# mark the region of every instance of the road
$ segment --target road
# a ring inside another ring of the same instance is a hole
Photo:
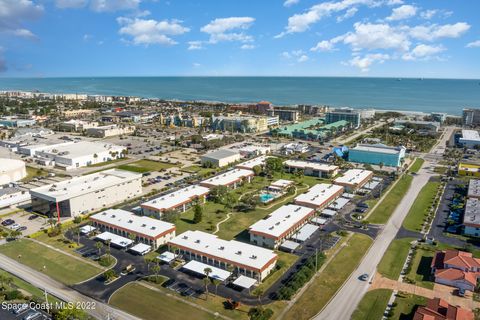
[[[16,276],[41,289],[46,291],[62,300],[70,302],[92,302],[93,299],[81,294],[65,285],[54,280],[42,273],[19,263],[8,257],[0,254],[0,268]],[[141,320],[136,317],[98,301],[95,301],[95,308],[91,310],[84,310],[96,319],[127,320]]]
[[[374,276],[377,266],[391,242],[395,237],[419,192],[434,173],[427,168],[431,166],[430,162],[426,161],[422,168],[414,177],[410,188],[405,195],[380,234],[375,240],[357,268],[350,276],[341,288],[322,311],[313,318],[317,320],[337,319],[342,320],[350,319],[357,306],[367,291],[370,285],[368,281],[361,281],[357,278],[362,274],[366,273]],[[441,156],[445,150],[445,143],[452,131],[449,127],[441,138],[438,144],[433,147],[429,154],[437,156]]]

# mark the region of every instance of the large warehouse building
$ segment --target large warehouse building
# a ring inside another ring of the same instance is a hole
[[[24,162],[20,160],[0,158],[0,185],[3,185],[18,181],[26,177],[27,173],[26,172],[26,167]]]
[[[381,163],[386,166],[397,167],[402,166],[402,161],[405,156],[406,148],[402,146],[396,147],[392,147],[381,144],[359,144],[355,147],[350,149],[349,152],[348,160],[352,162],[362,163],[373,164],[377,165]]]
[[[175,237],[175,232],[176,228],[174,224],[156,219],[143,216],[138,216],[128,211],[117,209],[110,209],[91,216],[90,219],[93,223],[93,226],[100,228],[103,231],[111,232],[124,237],[130,237],[130,235],[134,235],[136,240],[142,242],[151,246],[155,249],[166,243]]]
[[[223,167],[240,160],[241,156],[239,152],[227,149],[218,149],[218,150],[211,152],[205,154],[200,157],[202,165],[210,165],[214,167]]]
[[[29,190],[32,197],[32,209],[37,212],[50,216],[59,217],[70,217],[88,213],[92,211],[104,208],[138,196],[142,193],[141,174],[115,169],[110,169],[104,171],[77,177],[67,180],[33,189]]]
[[[168,243],[171,250],[179,251],[183,258],[189,260],[195,260],[205,264],[205,267],[211,266],[227,270],[229,265],[234,267],[239,274],[261,281],[274,269],[278,256],[271,250],[245,243],[233,240],[228,241],[221,239],[214,235],[200,231],[186,231],[173,239]]]

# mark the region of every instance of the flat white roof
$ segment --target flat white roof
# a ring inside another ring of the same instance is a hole
[[[332,217],[336,215],[337,213],[336,211],[329,209],[325,209],[321,211],[321,215],[329,217]]]
[[[372,190],[376,188],[380,183],[379,181],[371,181],[367,183],[364,186],[365,190],[366,189]]]
[[[71,159],[87,156],[91,156],[104,152],[120,152],[127,148],[125,147],[103,142],[84,141],[80,141],[80,142],[60,144],[51,146],[47,149],[43,148],[41,151],[45,153],[53,155],[64,158]]]
[[[87,234],[91,232],[96,230],[96,228],[90,225],[85,225],[80,228],[80,232],[83,234]]]
[[[344,176],[339,177],[334,180],[334,183],[349,185],[353,186],[361,184],[371,176],[373,175],[373,172],[368,170],[358,169],[351,169],[346,171],[343,175]]]
[[[277,255],[271,250],[233,240],[228,241],[221,239],[214,235],[200,231],[191,231],[189,230],[171,240],[168,245],[183,247],[200,253],[206,254],[220,260],[228,260],[231,264],[247,266],[256,270],[260,270],[269,264],[273,260],[277,258]]]
[[[273,187],[284,188],[289,186],[293,184],[294,182],[295,181],[280,179],[270,184],[271,188],[273,185]]]
[[[311,224],[306,224],[291,238],[294,239],[297,241],[303,242],[310,238],[315,231],[319,230],[319,227],[315,225]]]
[[[264,165],[266,160],[269,157],[265,156],[261,156],[254,158],[244,162],[240,163],[234,167],[237,167],[235,168],[248,169],[253,169],[253,167],[258,166],[262,166]]]
[[[109,209],[91,216],[90,219],[102,224],[112,225],[117,227],[139,235],[144,235],[153,238],[157,237],[175,228],[175,224],[144,216],[139,216],[127,211],[120,209]]]
[[[293,251],[293,250],[297,249],[300,245],[299,243],[294,241],[289,240],[285,240],[280,246],[280,248],[281,248]]]
[[[143,243],[139,243],[129,248],[129,250],[142,255],[151,251],[152,250],[151,246]]]
[[[123,170],[114,169],[107,170],[87,175],[77,177],[52,184],[46,185],[30,190],[30,193],[35,196],[51,201],[61,201],[88,194],[93,193],[99,190],[115,186],[135,180],[141,179],[141,174]]]
[[[318,217],[314,217],[311,221],[312,223],[320,225],[324,225],[327,221],[327,219]]]
[[[241,275],[232,283],[236,286],[237,286],[248,289],[250,288],[257,283],[257,280],[243,275]]]
[[[205,154],[200,157],[203,158],[219,160],[226,158],[228,158],[236,155],[240,157],[240,154],[236,151],[231,150],[227,149],[219,149]]]
[[[199,262],[195,260],[191,260],[191,261],[182,266],[182,268],[192,271],[201,275],[205,275],[204,269],[209,268],[212,272],[207,276],[210,278],[219,280],[223,282],[224,281],[230,277],[231,273],[227,271],[207,264]]]
[[[352,199],[356,196],[355,195],[351,193],[346,193],[345,191],[342,195],[343,198]]]
[[[305,193],[300,195],[295,198],[295,202],[300,203],[304,203],[312,205],[319,207],[324,205],[328,203],[331,198],[336,194],[343,191],[343,187],[338,185],[321,183],[316,185],[312,187]]]
[[[330,172],[338,169],[338,166],[333,165],[329,165],[315,162],[311,162],[295,160],[288,160],[284,162],[285,167],[286,166],[293,167],[303,169],[309,168],[311,169],[320,171],[325,172]]]
[[[380,144],[370,144],[372,145],[366,144],[358,144],[358,145],[351,149],[352,150],[364,151],[377,153],[390,154],[398,154],[402,151],[400,150],[404,147],[392,147]]]
[[[337,198],[328,208],[335,210],[339,210],[343,208],[350,200],[345,198],[339,197],[341,198]],[[337,204],[334,204],[335,203]]]
[[[467,140],[476,141],[480,141],[480,136],[478,132],[479,131],[473,130],[462,130],[462,139]]]
[[[280,237],[294,227],[298,223],[303,220],[307,217],[314,212],[314,209],[297,205],[289,204],[291,205],[285,205],[270,213],[266,219],[260,220],[250,226],[249,231],[255,233],[260,233],[276,238]]]
[[[201,182],[201,184],[204,184],[214,186],[220,186],[220,185],[224,186],[229,185],[243,178],[254,175],[254,172],[250,170],[242,169],[234,169],[221,174],[220,174],[208,179]]]
[[[209,190],[208,188],[198,185],[192,185],[167,194],[149,201],[141,204],[142,207],[146,207],[161,211],[167,210],[189,202],[193,200],[198,197],[208,194]]]
[[[156,258],[164,262],[169,263],[175,259],[176,255],[174,253],[167,251],[166,251],[157,256]]]
[[[133,243],[133,241],[127,238],[108,232],[104,232],[96,236],[96,239],[101,239],[99,240],[105,241],[110,240],[110,243],[117,246],[124,248],[127,247]]]
[[[253,145],[248,145],[237,149],[241,152],[254,152],[258,151],[262,153],[266,153],[266,152],[270,151],[271,148],[269,146]]]

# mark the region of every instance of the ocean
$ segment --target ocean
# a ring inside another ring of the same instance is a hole
[[[0,78],[0,90],[18,90],[57,93],[83,93],[90,94],[135,96],[151,98],[186,100],[220,101],[235,103],[248,103],[266,100],[276,105],[311,104],[322,104],[339,107],[369,108],[426,112],[442,112],[459,115],[463,107],[480,107],[480,80],[474,80],[391,78],[310,77],[91,77],[80,78]]]

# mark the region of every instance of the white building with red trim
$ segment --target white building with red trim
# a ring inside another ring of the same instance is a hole
[[[344,187],[338,185],[321,183],[316,185],[312,187],[305,193],[298,196],[294,199],[295,204],[312,208],[316,210],[321,210],[327,207],[338,198],[342,195],[344,191]]]
[[[354,192],[361,188],[373,178],[373,172],[368,170],[358,169],[350,169],[345,172],[342,176],[335,179],[333,183],[341,186],[345,187],[347,192]]]
[[[236,189],[240,185],[246,182],[250,183],[254,175],[254,171],[243,169],[234,169],[229,171],[228,171],[215,176],[206,180],[200,182],[200,185],[208,188],[212,188],[218,186],[224,186],[228,187],[232,189]]]

